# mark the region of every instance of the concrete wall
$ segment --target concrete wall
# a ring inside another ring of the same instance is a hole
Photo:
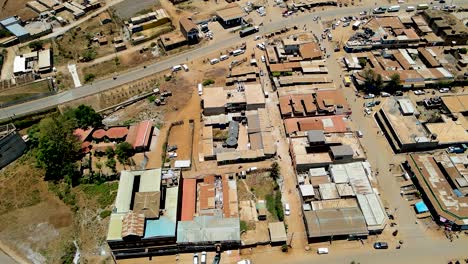
[[[26,148],[26,144],[21,137],[17,132],[13,132],[3,138],[0,139],[0,169],[4,167],[21,156]]]

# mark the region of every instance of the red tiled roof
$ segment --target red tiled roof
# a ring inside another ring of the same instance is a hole
[[[196,179],[184,179],[183,182],[182,206],[181,221],[192,221],[195,213],[196,199],[196,188],[197,186]]]
[[[74,130],[73,134],[78,137],[81,142],[84,142],[89,135],[90,135],[93,130],[93,128],[86,129],[86,130],[79,128]]]
[[[142,237],[144,234],[145,217],[144,214],[139,214],[132,212],[134,211],[129,211],[124,217],[122,222],[122,229],[121,233],[122,237],[126,237],[132,235]]]
[[[128,129],[125,127],[112,127],[107,130],[106,135],[109,139],[120,139],[126,137],[128,133]]]
[[[103,129],[99,129],[95,131],[94,132],[92,136],[92,137],[96,139],[100,139],[104,138],[105,135],[106,137],[106,131]]]
[[[92,147],[90,142],[86,141],[87,142],[83,142],[81,145],[81,149],[83,153],[88,153],[90,150],[90,146]]]
[[[141,147],[145,147],[143,148],[148,147],[151,136],[152,126],[152,122],[150,121],[143,121],[138,124],[130,127],[126,141],[131,144],[134,148]]]

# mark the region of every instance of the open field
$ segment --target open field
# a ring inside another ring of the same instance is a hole
[[[104,25],[101,25],[99,17],[95,17],[84,23],[82,25],[71,30],[66,34],[59,38],[52,40],[51,46],[54,50],[54,64],[59,66],[82,59],[87,51],[95,53],[93,57],[98,58],[113,53],[114,49],[112,42],[113,38],[121,35],[121,25],[115,19],[111,22]],[[107,44],[101,45],[93,38],[98,38],[101,37],[106,37],[108,42]]]
[[[36,17],[37,15],[33,10],[28,7],[26,7],[26,3],[30,1],[28,0],[0,0],[0,19],[15,15],[19,16],[23,19],[30,19]]]
[[[113,10],[115,10],[116,14],[123,19],[128,19],[131,17],[136,15],[141,12],[149,10],[156,6],[159,6],[160,4],[158,0],[141,0],[137,1],[131,0],[125,0],[118,4],[113,7]]]
[[[25,99],[32,96],[40,94],[49,92],[50,90],[49,83],[46,79],[45,81],[34,82],[23,85],[18,87],[19,88],[14,88],[6,90],[0,92],[0,104]]]

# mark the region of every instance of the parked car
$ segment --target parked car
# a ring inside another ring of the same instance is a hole
[[[371,99],[375,98],[375,95],[371,93],[364,95],[364,97],[362,98],[367,99]]]
[[[245,260],[238,261],[237,264],[251,264],[251,261],[247,259],[243,259]]]
[[[381,94],[381,97],[390,97],[391,96],[390,93],[385,92],[381,92],[380,96]]]
[[[185,64],[183,64],[181,65],[184,70],[184,71],[188,72],[189,70],[188,66]]]
[[[217,253],[213,260],[213,264],[219,264],[221,259],[221,257],[220,253]]]
[[[403,96],[404,95],[402,91],[396,91],[395,94],[397,96]]]
[[[375,105],[380,105],[381,101],[377,100],[373,103],[375,103]]]
[[[374,101],[370,101],[372,102],[367,102],[363,105],[367,108],[370,108],[375,106],[376,105]]]
[[[377,249],[388,249],[388,245],[387,242],[375,242],[374,244],[374,248]]]
[[[328,254],[329,252],[328,248],[318,248],[317,250],[317,254]]]
[[[198,253],[194,253],[193,260],[193,264],[199,264],[199,262]]]
[[[426,93],[422,90],[415,90],[414,93],[416,95],[423,95]]]
[[[367,115],[371,115],[372,114],[372,110],[366,107],[365,109],[364,107],[364,111]]]
[[[182,70],[182,69],[181,65],[176,65],[172,67],[172,71],[175,72]]]
[[[206,264],[207,254],[206,250],[205,252],[204,250],[201,254],[200,264]]]
[[[266,59],[264,55],[261,56],[261,60],[264,64],[266,61]]]
[[[290,215],[290,207],[288,203],[285,203],[284,206],[285,215],[288,216]]]
[[[449,148],[448,146],[447,152],[449,153],[453,153],[460,154],[465,152],[465,149],[461,148],[463,147],[457,146],[450,146]]]
[[[447,93],[451,90],[448,88],[442,88],[438,90],[440,91],[438,92],[443,93]]]

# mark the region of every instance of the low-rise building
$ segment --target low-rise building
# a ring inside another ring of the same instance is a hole
[[[437,156],[426,154],[411,154],[407,156],[406,166],[410,173],[411,178],[422,194],[423,199],[434,219],[437,223],[451,230],[468,230],[468,210],[467,183],[468,176],[466,169],[468,162],[466,155],[448,155],[444,154]]]
[[[27,146],[25,142],[22,138],[20,134],[16,132],[16,127],[12,124],[8,124],[0,126],[0,169],[4,167],[15,160],[21,156],[26,149]]]
[[[148,256],[152,255],[154,251],[177,252],[176,238],[177,230],[177,221],[179,217],[179,177],[171,171],[169,179],[166,179],[166,172],[162,172],[161,169],[150,169],[152,170],[134,171],[122,171],[119,180],[119,186],[113,212],[110,217],[109,226],[107,237],[107,242],[115,258],[122,258]]]
[[[228,28],[229,28],[242,25],[243,17],[247,15],[246,14],[244,10],[236,3],[230,3],[223,8],[216,11],[216,15],[217,19],[223,27]]]
[[[185,17],[182,17],[179,21],[180,29],[182,33],[186,39],[188,43],[197,43],[199,38],[199,31],[197,25],[191,20]]]
[[[426,149],[431,149],[437,147],[438,143],[436,135],[431,135],[424,125],[418,120],[417,115],[419,115],[411,101],[409,99],[400,97],[396,98],[390,98],[384,102],[380,110],[375,115],[376,120],[385,134],[392,148],[397,152],[405,152]]]

